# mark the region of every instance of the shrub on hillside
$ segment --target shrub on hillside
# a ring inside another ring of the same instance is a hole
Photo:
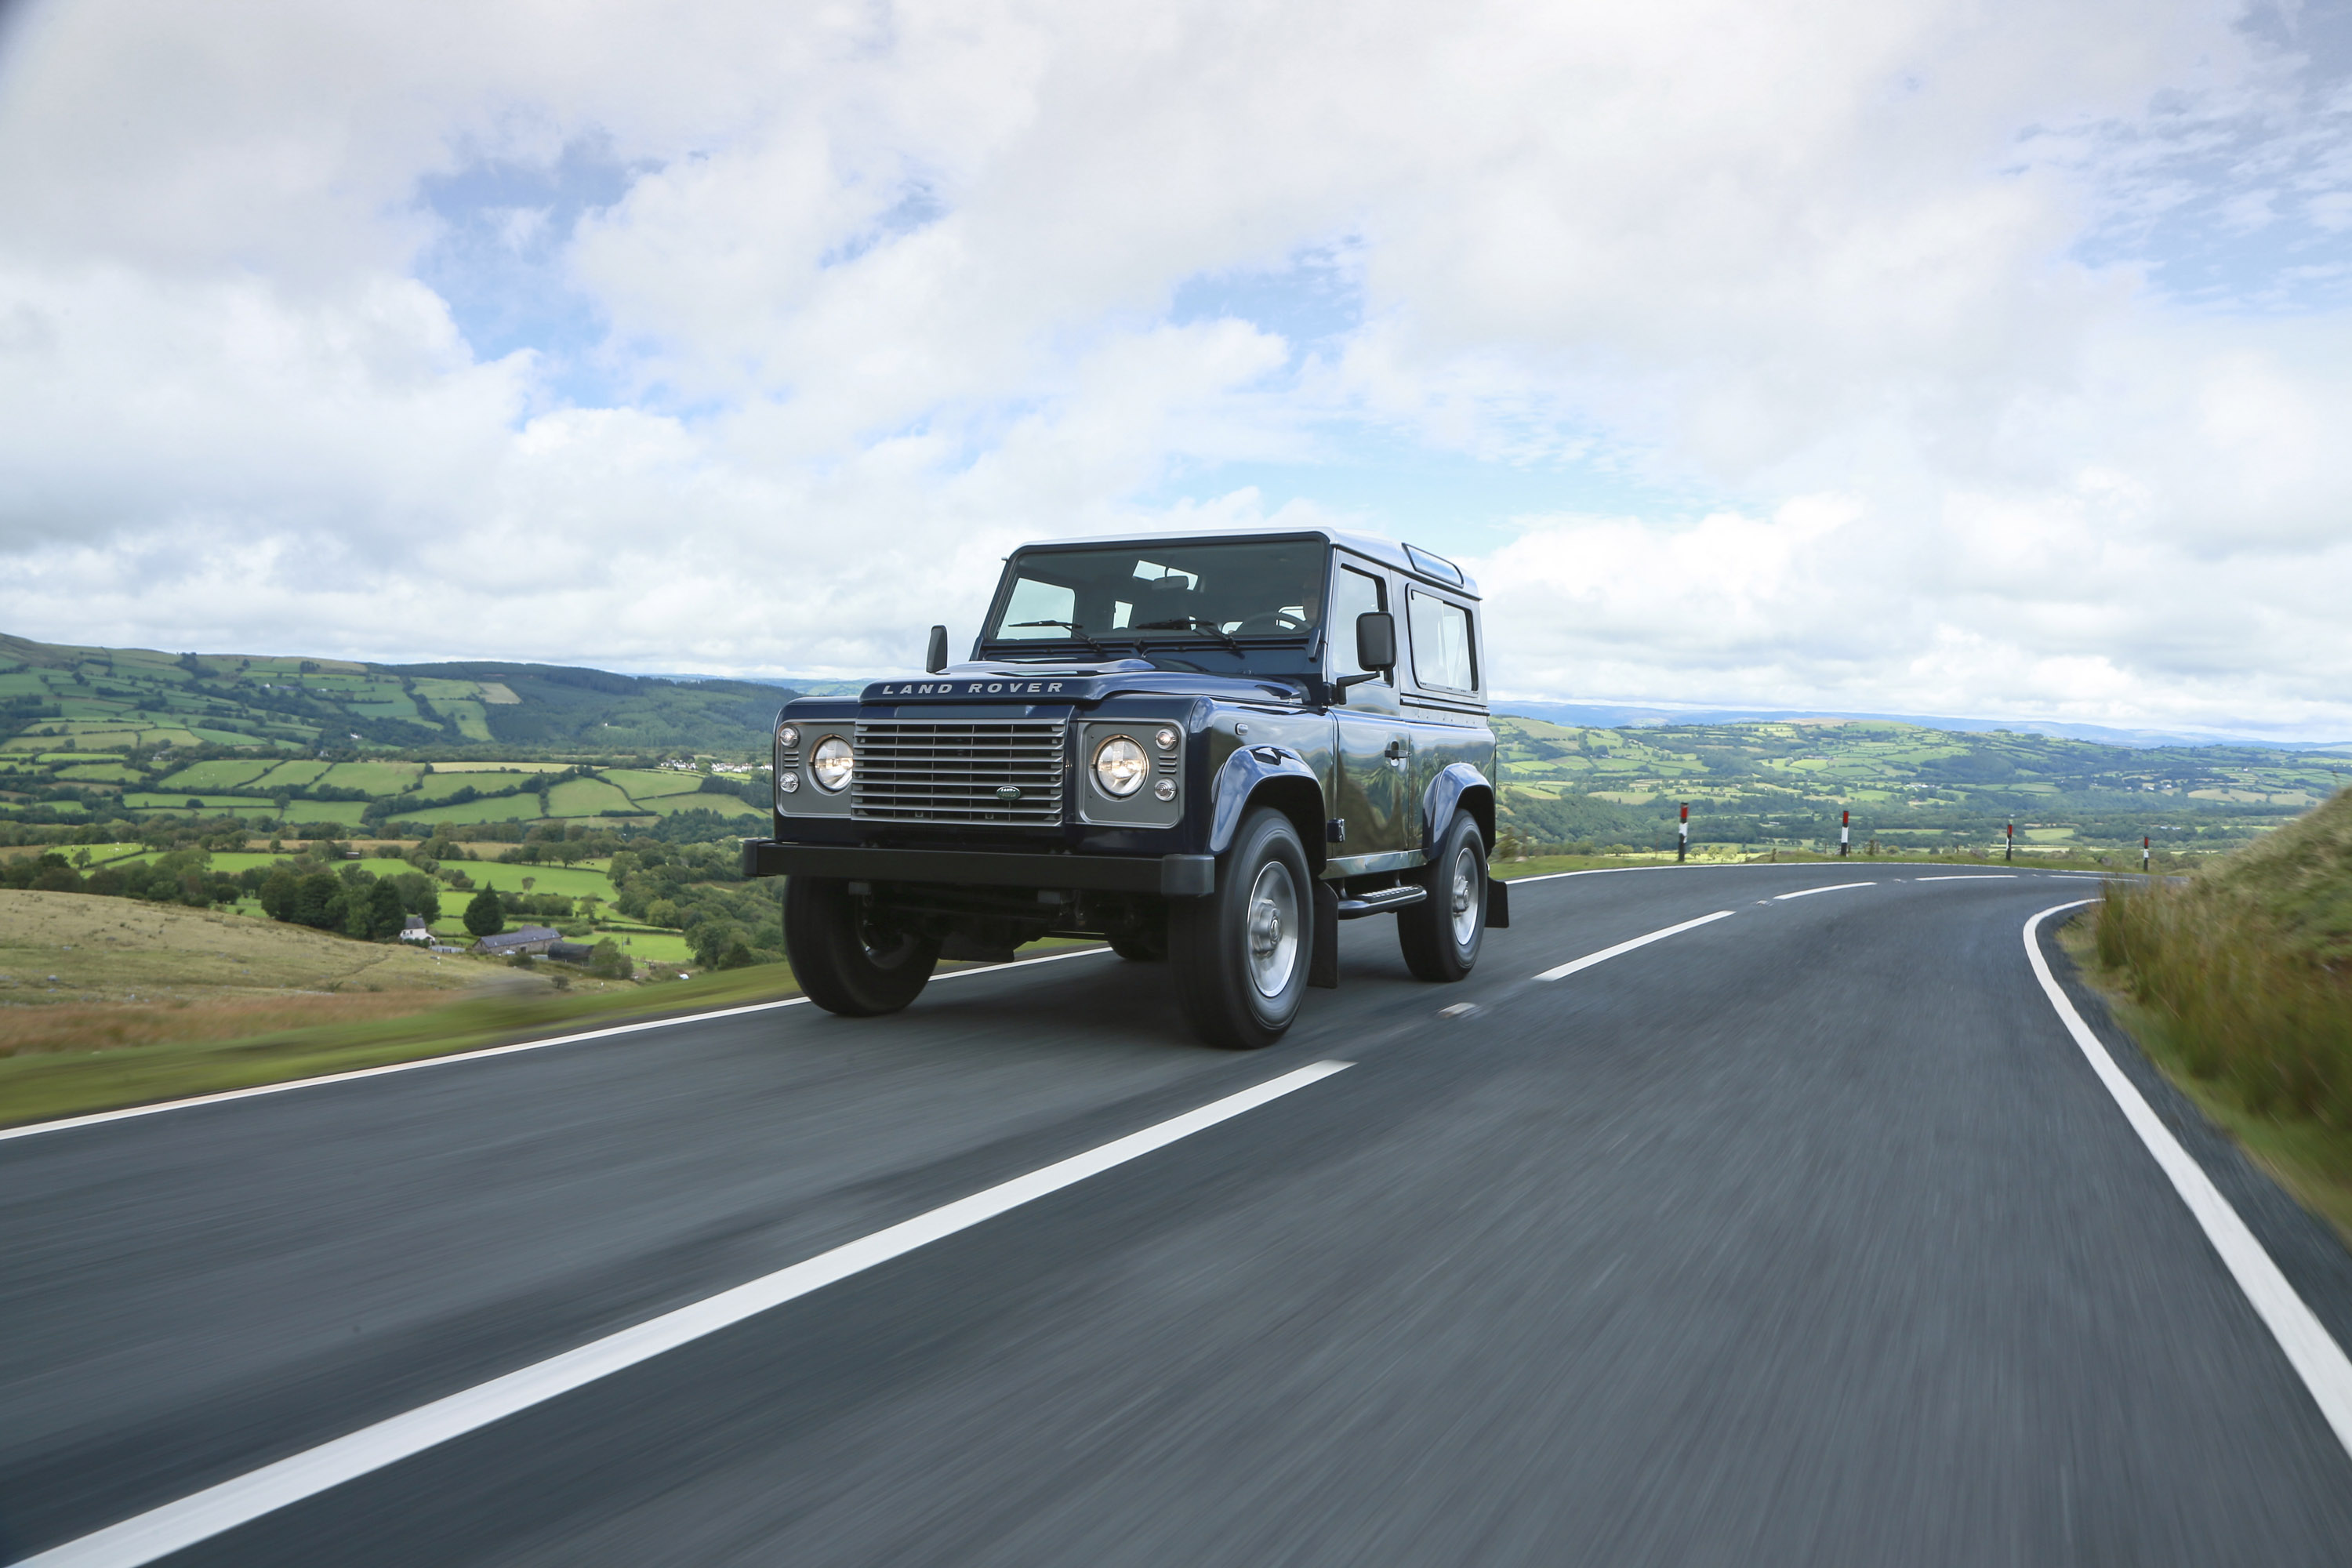
[[[2095,942],[2101,963],[2122,973],[2183,1068],[2198,1077],[2227,1081],[2249,1107],[2274,1114],[2314,1118],[2352,1129],[2352,793],[2346,793],[2184,883],[2130,887],[2109,883],[2099,906]]]
[[[463,921],[467,930],[478,938],[496,934],[502,930],[505,921],[505,910],[495,889],[484,888],[468,904],[463,915]]]

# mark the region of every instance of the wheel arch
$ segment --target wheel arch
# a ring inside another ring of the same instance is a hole
[[[1328,858],[1325,829],[1325,797],[1320,782],[1301,757],[1286,749],[1268,746],[1236,749],[1217,773],[1208,851],[1220,857],[1228,851],[1244,816],[1258,805],[1270,805],[1289,818],[1298,834],[1312,875],[1319,877]]]
[[[1431,781],[1423,795],[1424,852],[1433,852],[1450,828],[1457,813],[1466,811],[1478,825],[1490,856],[1497,843],[1496,793],[1492,783],[1473,764],[1455,763],[1440,771]]]

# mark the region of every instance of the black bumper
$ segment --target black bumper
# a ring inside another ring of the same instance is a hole
[[[1024,887],[1042,889],[1155,893],[1173,897],[1202,897],[1215,890],[1215,861],[1207,855],[1173,855],[1150,858],[793,844],[754,839],[742,842],[742,868],[745,877],[796,875],[901,883]]]

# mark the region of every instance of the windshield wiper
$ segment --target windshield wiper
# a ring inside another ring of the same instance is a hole
[[[1084,642],[1098,658],[1108,661],[1112,657],[1105,647],[1086,631],[1082,625],[1074,622],[1056,620],[1033,620],[1021,623],[1013,623],[1005,629],[1015,629],[1049,626],[1064,628],[1071,632],[1074,639]]]
[[[1246,653],[1242,645],[1218,624],[1192,616],[1140,624],[1130,629],[1140,630],[1164,629],[1191,630],[1204,633],[1218,639],[1237,654]]]

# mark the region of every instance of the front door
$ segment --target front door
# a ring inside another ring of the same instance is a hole
[[[1418,815],[1408,796],[1412,742],[1394,682],[1378,677],[1347,689],[1345,706],[1335,708],[1339,779],[1337,812],[1346,822],[1345,842],[1330,847],[1334,859],[1420,848]],[[1343,563],[1336,567],[1329,621],[1330,668],[1335,677],[1355,674],[1355,623],[1360,614],[1391,610],[1387,582],[1378,572]]]

